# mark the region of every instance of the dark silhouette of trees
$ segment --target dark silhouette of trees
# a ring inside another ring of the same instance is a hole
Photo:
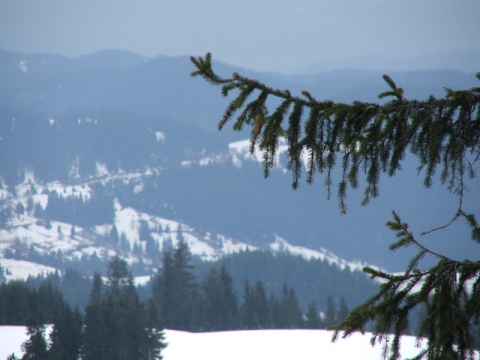
[[[29,337],[22,345],[22,349],[25,353],[21,360],[49,360],[48,353],[48,345],[45,336],[45,326],[41,324],[36,320],[32,320],[27,327],[27,334]]]
[[[187,244],[180,240],[174,252],[169,251],[164,253],[163,261],[163,265],[154,281],[153,288],[153,296],[163,316],[165,327],[172,329],[192,330],[198,321],[194,319],[198,289],[194,279],[193,271],[193,266],[191,262],[191,254]]]
[[[313,301],[309,303],[307,312],[305,316],[306,317],[305,324],[305,328],[310,329],[319,329],[323,327],[323,323],[316,305],[315,301]]]
[[[212,268],[208,272],[205,280],[201,287],[202,294],[202,298],[204,302],[204,312],[203,314],[204,322],[214,329],[219,330],[232,330],[237,328],[238,316],[238,303],[237,296],[234,291],[232,278],[222,265],[220,272]]]
[[[132,275],[128,269],[126,261],[116,256],[110,260],[107,270],[107,281],[104,285],[100,275],[95,275],[89,304],[86,309],[84,333],[83,359],[116,359],[137,359],[142,360],[161,359],[161,350],[166,346],[163,341],[163,329],[158,313],[149,301],[145,304],[141,302],[135,288]]]
[[[82,331],[83,319],[78,307],[74,312],[67,303],[60,299],[56,306],[55,312],[53,316],[53,328],[50,334],[49,360],[75,360],[79,358],[82,341]]]

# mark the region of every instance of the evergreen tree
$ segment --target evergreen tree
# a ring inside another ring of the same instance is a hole
[[[232,330],[237,326],[238,307],[236,295],[233,289],[232,278],[222,265],[220,272],[212,268],[209,271],[202,287],[205,299],[205,306],[204,323],[207,324],[210,330]]]
[[[78,308],[75,312],[63,301],[58,301],[56,307],[53,324],[53,328],[50,334],[50,339],[49,360],[75,360],[79,358],[81,345],[82,323],[82,319]]]
[[[85,312],[85,321],[84,330],[82,335],[83,339],[82,344],[82,359],[87,360],[108,359],[108,331],[105,320],[103,300],[104,292],[104,285],[100,275],[95,272],[93,279],[89,302],[86,307]]]
[[[172,318],[171,306],[174,306],[174,299],[171,295],[173,291],[173,281],[174,277],[173,268],[173,259],[171,251],[166,251],[163,255],[162,265],[157,274],[153,280],[152,289],[152,297],[157,308],[162,315],[167,328],[171,328]]]
[[[18,202],[16,206],[16,212],[18,216],[19,214],[19,216],[24,214],[25,212],[25,207],[22,202]]]
[[[271,309],[265,290],[264,285],[261,281],[257,281],[254,286],[250,286],[248,282],[245,283],[243,298],[244,301],[241,308],[241,317],[243,326],[248,329],[259,329],[272,327],[270,322],[271,318]]]
[[[161,351],[168,345],[165,341],[165,336],[162,330],[163,327],[159,311],[152,297],[146,302],[146,318],[147,339],[145,349],[143,350],[144,358],[146,360],[161,360],[162,358]]]
[[[27,334],[29,337],[22,345],[22,349],[25,353],[21,360],[48,360],[48,346],[47,342],[45,338],[45,326],[40,324],[35,320],[27,326]]]
[[[214,85],[221,85],[223,95],[238,91],[218,125],[221,130],[237,111],[241,111],[233,126],[234,130],[241,130],[245,124],[251,126],[251,153],[257,147],[263,152],[265,177],[275,165],[280,137],[285,137],[288,144],[289,169],[293,174],[292,188],[298,187],[303,167],[303,154],[308,154],[306,182],[312,183],[316,173],[325,174],[326,193],[330,196],[334,183],[334,169],[338,163],[341,171],[337,186],[337,195],[340,211],[345,214],[347,188],[358,189],[360,173],[365,173],[366,186],[362,205],[379,195],[379,181],[381,172],[394,177],[408,151],[419,159],[419,169],[424,171],[424,186],[431,187],[437,169],[441,168],[440,179],[458,199],[458,206],[447,224],[424,231],[421,235],[434,234],[462,218],[471,230],[471,239],[480,244],[480,226],[474,214],[466,210],[464,199],[468,195],[467,178],[475,178],[475,164],[480,158],[480,87],[455,91],[447,88],[445,97],[438,99],[432,96],[425,100],[409,100],[404,97],[404,92],[387,74],[383,77],[389,89],[378,96],[385,101],[381,104],[356,101],[350,104],[316,100],[308,91],[303,91],[301,96],[292,95],[290,91],[273,89],[258,81],[234,73],[231,78],[221,78],[212,69],[211,55],[191,59],[196,69],[191,76],[200,76]],[[393,212],[393,220],[386,224],[396,233],[397,241],[389,247],[394,250],[413,245],[418,251],[402,274],[393,275],[367,267],[363,270],[374,278],[382,279],[383,283],[378,293],[350,312],[348,317],[332,328],[336,330],[335,339],[341,334],[345,337],[356,331],[363,331],[366,325],[373,323],[373,342],[383,342],[384,353],[398,360],[401,336],[408,327],[408,314],[416,308],[426,305],[428,314],[422,322],[418,336],[427,338],[427,347],[419,353],[418,359],[466,359],[472,356],[474,334],[470,331],[470,323],[478,323],[480,319],[480,265],[478,258],[462,261],[456,260],[427,248],[401,219],[397,213]],[[427,268],[422,266],[421,259],[427,255],[435,257],[439,263]],[[271,113],[266,102],[273,97],[280,101]],[[393,341],[385,341],[390,334],[394,334]],[[256,97],[247,103],[248,96]]]
[[[6,312],[7,305],[6,301],[5,292],[5,287],[2,279],[0,279],[0,325],[2,325],[6,324],[7,315]]]
[[[191,254],[188,246],[186,242],[180,241],[173,254],[169,252],[164,253],[162,268],[159,271],[153,286],[153,295],[158,307],[161,311],[163,318],[166,327],[171,329],[192,330],[198,322],[198,317],[196,320],[195,306],[197,290],[196,284],[194,280],[193,269],[191,262]]]
[[[29,292],[24,281],[14,280],[2,285],[2,292],[5,299],[5,323],[11,325],[25,325],[32,316],[29,304]]]
[[[107,284],[104,285],[99,275],[95,275],[89,303],[86,308],[83,350],[83,359],[122,360],[136,359],[140,360],[161,358],[161,350],[165,347],[161,325],[156,309],[149,307],[145,308],[138,295],[133,282],[133,278],[125,260],[116,256],[110,260],[107,269]]]
[[[58,288],[54,287],[51,280],[42,279],[37,289],[33,289],[31,294],[32,294],[31,306],[33,316],[44,319],[47,323],[51,323],[54,317],[55,309],[57,303],[61,301],[63,297]]]
[[[119,295],[121,291],[128,289],[128,291],[132,291],[134,287],[132,274],[129,271],[125,260],[116,255],[109,262],[107,269],[107,280],[108,290],[115,295]]]
[[[107,269],[107,279],[106,297],[104,301],[104,312],[107,326],[109,333],[108,339],[109,349],[109,358],[114,359],[129,359],[133,358],[140,359],[141,342],[145,334],[144,323],[145,319],[138,296],[135,290],[132,276],[128,269],[126,261],[116,256],[109,263]]]
[[[301,328],[303,324],[303,316],[295,294],[293,289],[289,287],[286,283],[283,283],[281,298],[279,302],[279,313],[280,321],[277,323],[281,326],[279,327],[284,329],[291,328]]]
[[[349,311],[348,307],[346,304],[344,297],[342,296],[340,299],[340,303],[337,311],[336,318],[336,322],[339,322],[344,320],[347,318]]]
[[[313,301],[309,303],[308,308],[306,315],[305,328],[310,329],[318,329],[322,328],[322,321],[319,314],[315,301]]]
[[[325,314],[324,322],[326,326],[329,326],[335,324],[337,320],[337,311],[336,306],[333,299],[330,295],[328,295],[327,300],[327,308]]]
[[[73,269],[66,269],[62,277],[61,282],[60,289],[66,302],[73,308],[79,307],[84,310],[89,300],[89,296],[91,289],[92,285],[92,281],[87,277],[83,275],[80,271]]]

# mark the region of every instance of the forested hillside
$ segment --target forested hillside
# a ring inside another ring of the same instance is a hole
[[[73,230],[78,238],[113,245],[123,245],[123,251],[140,253],[153,251],[148,258],[156,257],[155,240],[160,251],[170,219],[169,231],[175,231],[180,223],[198,238],[210,239],[214,245],[217,234],[258,248],[265,248],[279,236],[291,243],[315,249],[324,248],[350,261],[361,260],[392,270],[399,269],[409,254],[403,253],[390,257],[387,248],[393,237],[384,224],[392,207],[411,217],[422,217],[426,223],[436,224],[437,218],[444,212],[448,215],[449,206],[454,200],[444,189],[436,188],[425,191],[418,182],[413,163],[407,163],[404,175],[394,179],[385,179],[380,189],[383,196],[365,208],[360,207],[361,194],[353,193],[348,197],[349,212],[346,216],[340,215],[335,200],[328,201],[319,187],[305,186],[296,191],[284,191],[292,179],[285,173],[286,159],[284,153],[280,155],[277,168],[268,183],[262,178],[258,159],[248,155],[248,142],[228,143],[198,127],[160,116],[140,117],[124,110],[108,110],[74,109],[57,116],[2,107],[0,111],[0,169],[2,197],[0,219],[3,240],[16,245],[10,246],[8,256],[31,257],[38,253],[59,263],[79,260],[66,255],[67,247],[73,251],[73,245],[56,247],[55,252],[42,250],[35,239],[69,239]],[[458,246],[440,240],[431,246],[450,250],[456,257],[464,257],[470,250],[469,244]],[[97,261],[104,251],[88,251],[85,260]],[[415,202],[405,203],[403,193],[415,193]],[[468,188],[473,195],[480,191],[474,183]],[[142,222],[149,225],[147,231],[139,235]],[[436,205],[436,214],[426,211],[432,204]],[[24,240],[29,236],[36,244]],[[282,190],[283,197],[275,196]],[[53,265],[49,259],[44,265]]]

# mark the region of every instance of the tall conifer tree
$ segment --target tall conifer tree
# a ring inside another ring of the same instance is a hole
[[[320,329],[322,326],[322,322],[315,301],[311,301],[308,306],[307,312],[306,315],[305,328],[310,329]]]
[[[84,336],[83,359],[122,360],[136,359],[141,360],[161,359],[161,351],[165,346],[163,339],[163,331],[156,309],[152,309],[148,302],[146,306],[141,302],[133,282],[133,278],[125,260],[116,256],[110,260],[107,269],[107,282],[105,286],[99,275],[95,275],[89,304],[86,309]]]
[[[50,334],[50,339],[49,360],[76,360],[79,358],[81,345],[82,323],[81,315],[78,310],[75,313],[63,300],[56,303],[52,332]]]
[[[22,345],[22,349],[25,353],[21,360],[49,360],[48,353],[48,344],[45,337],[45,326],[42,324],[40,324],[35,320],[27,326],[27,334],[29,337]]]
[[[202,287],[204,295],[205,307],[205,322],[208,323],[208,327],[213,330],[231,330],[235,328],[237,324],[238,307],[236,295],[233,289],[232,279],[223,265],[220,272],[212,268],[207,274],[206,278]]]
[[[82,359],[86,360],[107,359],[108,353],[108,331],[105,319],[103,300],[104,294],[104,285],[99,273],[94,273],[92,288],[90,295],[90,299],[85,311],[85,323],[83,335],[82,355]]]
[[[188,245],[185,241],[179,241],[177,247],[173,253],[169,251],[164,253],[163,264],[158,275],[154,281],[153,290],[153,296],[162,313],[163,319],[167,328],[173,329],[192,330],[196,325],[199,319],[195,319],[196,285],[194,280],[193,269],[191,262],[191,254]]]

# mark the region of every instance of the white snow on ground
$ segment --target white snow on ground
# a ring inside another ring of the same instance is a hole
[[[254,150],[253,154],[250,154],[250,139],[229,143],[229,150],[231,157],[232,155],[232,160],[235,166],[241,167],[242,160],[249,159],[255,159],[260,162],[263,161],[263,153],[256,147]]]
[[[229,143],[229,152],[233,163],[236,167],[240,168],[242,164],[242,160],[255,160],[259,162],[263,162],[263,150],[260,150],[258,146],[255,146],[253,154],[250,153],[251,141],[250,139]],[[283,136],[279,140],[279,144],[278,148],[276,152],[276,157],[275,162],[278,166],[280,163],[279,159],[282,154],[286,154],[288,151],[288,146],[287,141]],[[308,162],[309,157],[308,153],[304,151],[301,157],[303,162],[306,167]],[[283,169],[284,171],[287,169]]]
[[[19,67],[23,73],[27,73],[28,71],[28,61],[26,60],[21,60],[19,63]]]
[[[97,175],[86,180],[82,183],[66,184],[55,182],[44,184],[35,178],[33,171],[24,169],[24,181],[11,191],[0,178],[0,200],[14,209],[20,204],[28,211],[14,212],[9,219],[6,227],[0,229],[0,255],[9,248],[25,255],[30,247],[42,255],[61,251],[62,256],[68,260],[78,260],[84,255],[96,254],[101,257],[116,253],[109,241],[109,235],[112,229],[112,224],[99,225],[92,228],[84,228],[57,221],[35,218],[33,208],[38,205],[45,209],[48,203],[48,194],[53,192],[64,198],[72,197],[89,202],[93,191],[90,185],[95,183],[120,182],[134,184],[136,191],[143,191],[143,177],[160,172],[161,169],[148,169],[142,172],[125,173],[123,172],[109,173],[105,165],[97,162]],[[114,200],[115,216],[114,223],[122,240],[126,239],[132,250],[139,246],[146,250],[146,239],[140,239],[139,229],[146,223],[154,240],[158,245],[160,252],[177,245],[181,235],[189,246],[192,254],[208,261],[217,260],[221,256],[247,250],[261,250],[239,240],[220,235],[198,230],[178,221],[162,218],[127,207],[123,207],[118,200]],[[339,258],[334,254],[322,248],[314,249],[289,244],[287,240],[278,236],[274,243],[262,250],[283,251],[309,259],[319,259],[353,271],[361,268],[366,264],[356,261],[347,261]],[[230,144],[230,156],[238,156],[241,161],[252,157],[248,153],[249,140]],[[126,246],[119,250],[129,263],[138,261],[139,255],[131,253]]]
[[[332,333],[324,330],[271,330],[237,331],[202,333],[190,333],[181,331],[165,330],[168,346],[162,353],[165,360],[187,360],[191,359],[200,360],[290,360],[294,359],[309,360],[381,360],[381,345],[372,347],[370,343],[370,334],[355,334],[346,339],[339,339],[336,343],[331,342]],[[0,331],[0,360],[4,360],[15,351],[16,356],[21,356],[21,343],[27,339],[24,326],[1,326]],[[402,359],[412,357],[418,353],[419,349],[415,347],[415,338],[411,336],[403,336],[401,349]]]
[[[239,242],[235,242],[231,239],[226,238],[222,236],[222,241],[221,246],[222,244],[222,250],[224,254],[231,254],[240,252],[245,251],[253,251],[258,250],[258,248],[254,246],[245,243]]]
[[[363,335],[359,334],[353,335],[346,340],[340,338],[336,343],[331,342],[332,333],[324,330],[257,330],[255,331],[242,331],[199,333],[191,333],[176,331],[167,331],[167,341],[169,345],[164,351],[164,360],[183,360],[187,359],[208,360],[289,360],[293,359],[310,360],[355,360],[381,360],[381,346],[371,347],[369,334]],[[402,346],[402,356],[406,358],[414,356],[419,351],[415,347],[415,337],[405,337]]]
[[[22,326],[0,326],[0,360],[6,360],[8,356],[14,353],[19,357],[22,353],[21,349],[21,345],[27,338],[26,332],[26,328]]]
[[[305,247],[293,245],[284,239],[276,235],[275,236],[275,241],[269,245],[270,249],[274,252],[287,252],[293,255],[301,256],[305,259],[309,260],[314,259],[326,261],[330,264],[334,264],[343,270],[343,269],[348,268],[352,271],[361,271],[366,266],[372,267],[378,270],[382,270],[382,269],[360,261],[348,261],[338,257],[333,253],[321,247],[317,250],[313,250]]]
[[[97,176],[107,176],[109,173],[108,169],[106,165],[100,162],[96,162],[96,172]]]
[[[131,247],[135,242],[139,240],[139,236],[140,216],[138,212],[132,208],[122,208],[119,202],[115,199],[114,205],[115,209],[115,225],[117,228],[119,235],[125,234],[126,238],[130,241]]]
[[[164,132],[158,131],[154,133],[156,134],[155,135],[157,142],[161,142],[162,143],[164,142],[166,138],[166,134]]]
[[[30,276],[37,276],[43,274],[44,275],[58,271],[54,268],[26,261],[20,260],[8,259],[0,258],[0,264],[4,270],[4,274],[7,281],[14,280],[18,279],[25,280]],[[2,360],[1,356],[0,360]]]
[[[145,275],[147,276],[140,276],[134,277],[134,282],[136,286],[143,285],[141,286],[145,285],[150,281],[151,277],[150,275]]]

